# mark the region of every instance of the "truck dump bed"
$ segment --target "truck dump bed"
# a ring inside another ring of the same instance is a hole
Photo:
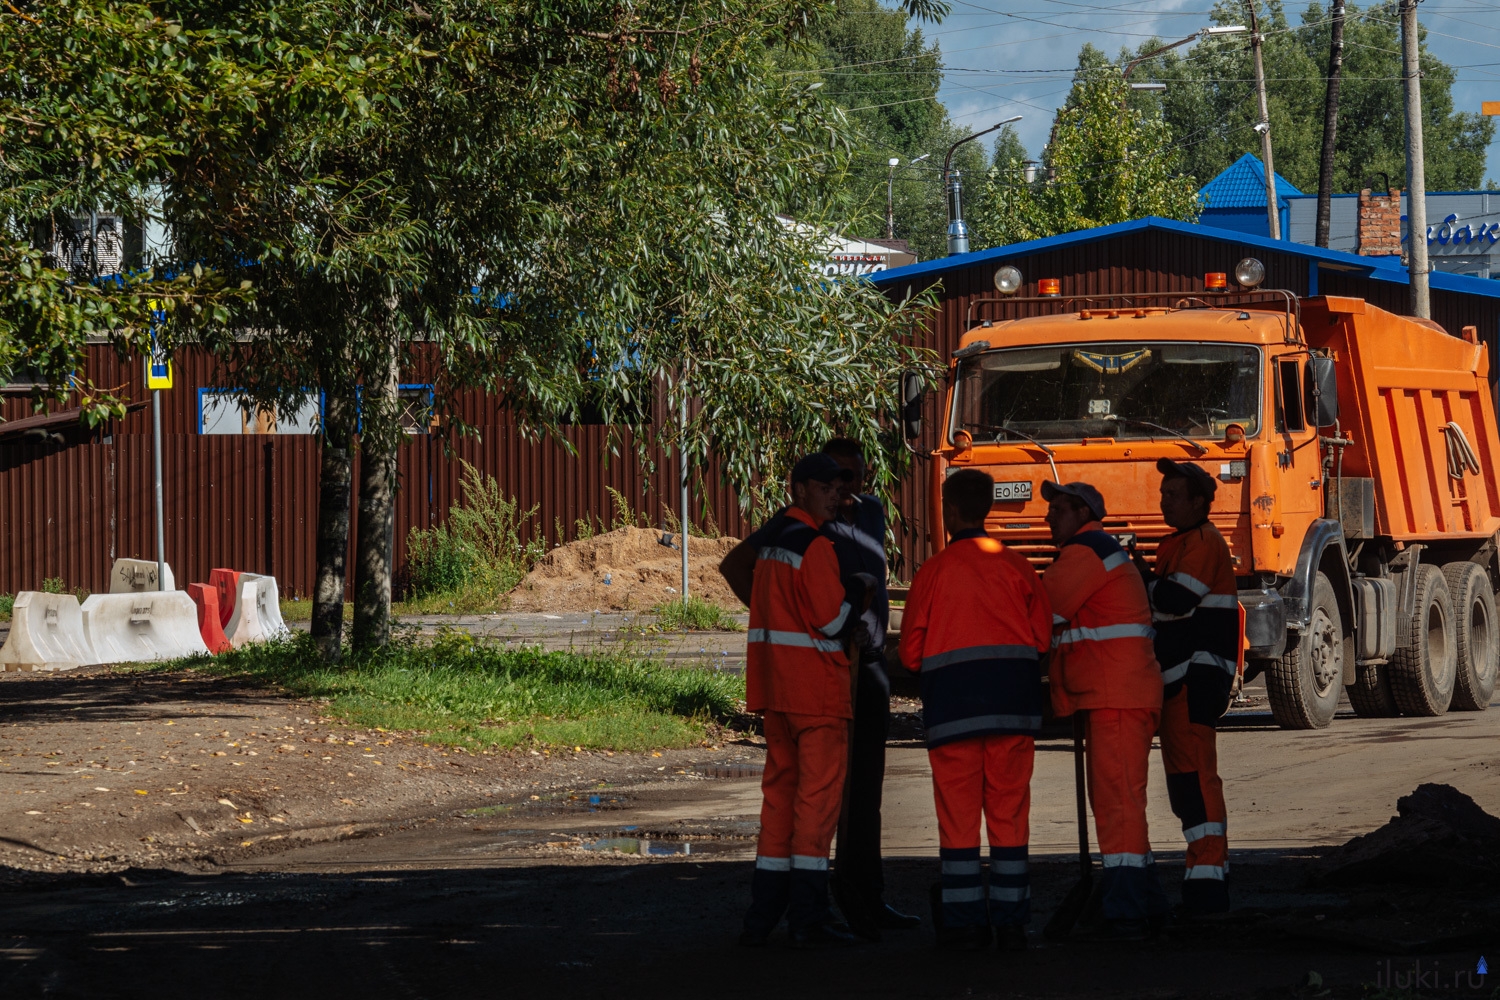
[[[1420,541],[1434,537],[1491,536],[1500,526],[1500,500],[1495,463],[1500,454],[1487,348],[1466,328],[1466,337],[1452,336],[1433,324],[1392,314],[1358,299],[1327,297],[1304,301],[1301,322],[1310,347],[1336,352],[1341,431],[1354,442],[1344,449],[1342,472],[1346,485],[1340,500],[1346,525],[1373,491],[1374,533],[1402,541]]]

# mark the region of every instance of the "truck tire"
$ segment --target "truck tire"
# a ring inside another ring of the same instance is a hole
[[[1454,612],[1449,590],[1443,573],[1436,566],[1422,565],[1417,569],[1415,610],[1410,620],[1402,624],[1407,634],[1398,636],[1398,645],[1390,664],[1390,682],[1393,695],[1404,716],[1435,716],[1443,714],[1449,706],[1454,692],[1456,670]]]
[[[1356,715],[1363,718],[1388,718],[1397,716],[1400,712],[1389,682],[1390,663],[1381,664],[1362,664],[1357,667],[1357,679],[1355,684],[1346,687],[1346,692]]]
[[[1285,729],[1314,729],[1327,727],[1336,712],[1341,689],[1344,657],[1352,655],[1349,641],[1345,636],[1340,612],[1332,585],[1324,573],[1318,572],[1313,590],[1308,628],[1299,636],[1289,635],[1288,648],[1281,658],[1268,661],[1266,684],[1273,717]]]
[[[1500,637],[1495,596],[1488,574],[1477,564],[1463,560],[1443,566],[1445,581],[1452,597],[1456,653],[1456,673],[1450,710],[1482,711],[1487,708],[1495,689],[1497,676],[1500,672]]]

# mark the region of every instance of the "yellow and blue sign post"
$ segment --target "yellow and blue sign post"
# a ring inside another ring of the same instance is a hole
[[[164,501],[162,459],[161,390],[172,388],[172,366],[164,345],[158,334],[166,319],[166,312],[157,300],[150,300],[148,304],[151,311],[150,336],[150,352],[145,361],[146,384],[152,392],[153,432],[153,463],[155,502],[155,529],[158,570],[158,588],[164,588],[166,582],[164,524]]]

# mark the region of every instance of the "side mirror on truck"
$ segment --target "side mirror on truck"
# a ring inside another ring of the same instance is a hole
[[[900,396],[902,404],[902,420],[904,436],[909,440],[914,440],[922,435],[922,413],[925,394],[922,375],[916,372],[907,372],[902,375],[900,390]]]
[[[1335,363],[1333,358],[1315,356],[1309,359],[1305,370],[1306,376],[1305,398],[1310,422],[1316,427],[1332,426],[1338,418],[1339,411]]]

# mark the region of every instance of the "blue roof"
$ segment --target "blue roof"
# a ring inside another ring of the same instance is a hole
[[[1155,230],[1263,249],[1268,252],[1300,257],[1335,270],[1375,280],[1405,285],[1409,283],[1408,273],[1398,256],[1381,257],[1363,256],[1287,241],[1152,216],[1141,219],[958,255],[939,258],[874,273],[867,279],[878,287],[915,279],[932,280],[950,272],[986,263],[1003,261],[1060,248],[1110,239],[1125,234]],[[1500,281],[1434,270],[1429,276],[1432,289],[1500,299]]]
[[[1263,162],[1253,154],[1246,153],[1200,189],[1199,196],[1207,210],[1223,209],[1265,208],[1266,200]],[[1301,191],[1289,183],[1279,173],[1274,175],[1278,200],[1288,196],[1301,195]]]

